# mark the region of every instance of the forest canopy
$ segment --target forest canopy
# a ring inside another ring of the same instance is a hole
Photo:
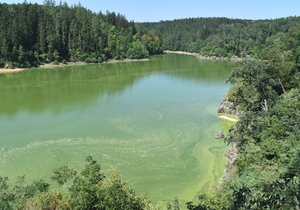
[[[135,23],[126,19],[125,16],[111,12],[104,14],[102,12],[96,13],[81,6],[80,4],[69,6],[65,3],[60,3],[57,7],[53,1],[45,1],[43,5],[23,3],[21,4],[10,4],[0,3],[0,68],[7,67],[32,67],[40,64],[52,62],[76,62],[80,61],[90,63],[96,63],[112,59],[137,58],[146,58],[150,55],[162,53],[162,44],[161,40],[156,34],[145,31],[136,31]]]
[[[218,56],[229,57],[233,56],[244,57],[249,56],[259,58],[265,58],[267,53],[265,49],[274,48],[281,48],[284,43],[283,40],[287,32],[299,25],[300,17],[289,17],[271,20],[247,20],[223,18],[191,18],[168,21],[162,21],[155,23],[148,22],[138,24],[138,27],[158,33],[162,37],[165,49],[169,50],[194,52],[209,56]]]

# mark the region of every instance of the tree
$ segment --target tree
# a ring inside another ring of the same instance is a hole
[[[4,210],[14,209],[13,208],[13,203],[14,199],[15,199],[13,194],[10,190],[7,181],[8,183],[8,179],[9,178],[5,177],[6,178],[0,177],[0,208]]]
[[[8,52],[8,47],[7,40],[5,39],[2,40],[1,49],[1,54],[5,61],[6,64],[8,57],[9,50]]]
[[[12,66],[25,67],[38,66],[36,65],[49,62],[74,61],[101,62],[111,58],[120,59],[127,58],[127,53],[133,41],[140,42],[143,35],[149,33],[146,31],[142,33],[138,32],[134,23],[129,21],[122,15],[114,13],[108,13],[105,15],[101,13],[97,14],[83,7],[79,4],[72,7],[62,3],[56,6],[54,0],[47,0],[41,5],[26,3],[9,5],[0,3],[0,26],[2,30],[0,32],[0,67],[7,63]],[[152,32],[151,36],[153,40],[151,45],[161,46],[161,40]],[[15,53],[15,46],[19,52]],[[138,33],[138,39],[135,38]],[[145,52],[140,53],[145,55]]]
[[[247,111],[252,110],[262,110],[265,104],[268,104],[268,106],[272,106],[275,102],[281,93],[282,89],[276,88],[280,86],[279,81],[275,75],[270,74],[272,71],[267,65],[261,62],[251,61],[246,61],[233,70],[230,75],[228,81],[237,86],[235,95],[236,97],[234,103],[239,105]],[[278,90],[281,92],[276,92]]]
[[[160,54],[163,52],[162,44],[159,36],[153,33],[145,33],[141,38],[141,42],[145,45],[147,50],[149,53],[149,55]]]
[[[149,57],[149,53],[146,48],[141,42],[137,41],[135,42],[133,42],[131,46],[129,48],[127,52],[127,56],[130,58],[135,59],[145,58]]]
[[[54,170],[53,173],[55,174],[50,178],[52,179],[58,183],[59,185],[63,185],[64,184],[75,176],[78,173],[73,169],[72,169],[67,166],[63,166],[59,168]]]
[[[31,183],[27,183],[24,176],[19,177],[14,185],[12,185],[8,182],[8,178],[4,178],[0,177],[0,208],[4,210],[19,209],[61,209],[65,210],[78,209],[123,209],[134,210],[149,209],[147,210],[156,209],[155,206],[143,197],[139,196],[115,175],[106,176],[101,172],[99,163],[91,157],[87,157],[86,161],[86,165],[80,173],[76,174],[76,171],[66,166],[61,167],[55,170],[52,179],[59,183],[59,188],[49,191],[50,185],[42,179]],[[66,188],[61,188],[61,186],[68,182],[69,187],[66,191]]]

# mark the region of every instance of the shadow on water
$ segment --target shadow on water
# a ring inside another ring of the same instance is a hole
[[[0,75],[0,96],[1,100],[0,107],[0,115],[4,116],[13,117],[17,112],[25,110],[34,113],[39,113],[48,110],[54,113],[58,113],[66,109],[70,109],[75,106],[85,106],[100,97],[106,96],[113,97],[134,86],[136,82],[152,74],[163,74],[172,77],[199,82],[206,82],[223,83],[227,76],[230,68],[233,64],[229,62],[214,62],[200,61],[190,56],[180,55],[166,55],[164,56],[154,56],[149,62],[138,62],[126,63],[74,66],[52,69],[34,69],[12,74],[4,74]]]

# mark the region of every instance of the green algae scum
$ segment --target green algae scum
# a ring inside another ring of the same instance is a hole
[[[150,61],[140,62],[75,66],[53,69],[34,69],[12,74],[0,74],[0,176],[8,176],[12,178],[25,174],[28,180],[41,178],[49,179],[54,168],[64,165],[79,169],[83,166],[85,157],[91,155],[100,162],[105,172],[115,171],[136,191],[144,194],[155,201],[173,200],[175,196],[184,201],[192,200],[199,190],[204,191],[219,181],[223,174],[226,161],[224,154],[228,147],[220,140],[215,140],[214,135],[223,128],[222,120],[218,119],[216,112],[219,104],[229,88],[225,81],[233,64],[229,62],[218,62],[200,61],[191,56],[179,55],[154,56]]]

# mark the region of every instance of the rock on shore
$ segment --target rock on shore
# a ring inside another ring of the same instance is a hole
[[[238,110],[238,108],[232,103],[234,102],[229,101],[229,99],[227,98],[222,101],[218,110],[218,113],[222,113],[227,114],[235,115],[240,117],[242,115],[242,111]]]
[[[223,180],[227,180],[229,178],[233,171],[235,162],[238,157],[238,152],[237,145],[234,143],[233,143],[228,151],[225,155],[226,158],[227,156],[228,161],[227,165],[225,169],[225,173],[223,177]]]

